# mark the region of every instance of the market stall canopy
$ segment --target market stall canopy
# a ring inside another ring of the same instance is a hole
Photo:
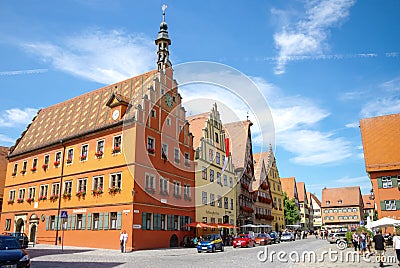
[[[400,220],[396,220],[392,218],[386,217],[385,217],[375,221],[374,220],[371,224],[372,229],[373,228],[382,227],[392,226],[400,224]]]
[[[203,228],[215,228],[215,226],[213,225],[202,222],[193,222],[191,223],[186,224],[182,227],[188,227]]]

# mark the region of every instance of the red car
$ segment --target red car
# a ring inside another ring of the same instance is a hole
[[[240,247],[253,247],[255,246],[255,242],[254,237],[253,237],[249,234],[240,234],[236,236],[236,237],[233,241],[233,248]]]
[[[259,233],[255,238],[255,243],[261,245],[265,245],[272,244],[273,242],[273,240],[268,234],[264,233]]]

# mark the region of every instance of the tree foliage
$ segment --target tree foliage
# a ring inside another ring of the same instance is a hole
[[[297,224],[300,220],[300,214],[299,210],[297,206],[294,198],[290,200],[286,194],[285,192],[284,195],[284,213],[286,225],[290,225]]]

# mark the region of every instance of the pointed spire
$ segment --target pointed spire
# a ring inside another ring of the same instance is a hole
[[[171,41],[168,35],[168,26],[166,22],[165,21],[165,11],[167,7],[165,4],[162,7],[162,21],[160,25],[160,30],[158,33],[157,38],[154,43],[158,46],[157,56],[158,54],[157,66],[158,64],[158,70],[161,70],[172,65],[169,60],[169,54],[168,47],[171,43]]]

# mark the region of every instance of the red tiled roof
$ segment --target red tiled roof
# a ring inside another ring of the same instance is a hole
[[[364,209],[374,209],[375,205],[374,207],[374,200],[370,199],[370,195],[362,195],[363,202],[364,206]]]
[[[313,201],[317,203],[320,208],[321,206],[321,202],[316,195],[312,194],[311,192],[310,195],[312,197]]]
[[[350,206],[362,206],[362,199],[359,185],[353,187],[330,188],[322,188],[322,207],[329,207]],[[329,201],[329,204],[326,202]]]
[[[94,131],[117,123],[119,121],[110,121],[110,108],[106,105],[113,93],[119,101],[126,102],[134,99],[141,98],[141,93],[143,88],[147,89],[147,85],[152,82],[154,76],[157,72],[157,69],[144,74],[110,85],[104,87],[63,102],[40,110],[29,126],[22,134],[21,138],[17,140],[16,144],[12,149],[11,156],[16,155],[47,146],[72,137]],[[120,121],[128,117],[127,113]]]
[[[373,171],[390,170],[400,169],[400,153],[399,155],[400,147],[400,114],[389,115],[362,119],[360,121],[360,127],[364,152],[365,163],[367,172]]]
[[[280,178],[281,183],[282,187],[282,191],[286,193],[290,200],[291,199],[295,198],[295,190],[296,184],[295,177],[290,177],[288,178]]]
[[[210,112],[200,114],[186,117],[186,119],[190,125],[190,131],[193,135],[194,136],[193,141],[193,146],[195,149],[199,147],[201,138],[203,137],[203,130],[206,126],[206,122],[209,118]]]
[[[230,151],[232,154],[232,158],[235,168],[242,168],[246,166],[245,162],[246,160],[246,149],[248,138],[250,135],[250,129],[252,122],[248,120],[247,121],[243,121],[228,123],[223,125],[227,137],[231,138],[230,147]]]
[[[306,194],[305,186],[304,182],[296,182],[296,187],[298,192],[298,196],[299,202],[303,202],[304,204],[305,200],[305,192]]]

